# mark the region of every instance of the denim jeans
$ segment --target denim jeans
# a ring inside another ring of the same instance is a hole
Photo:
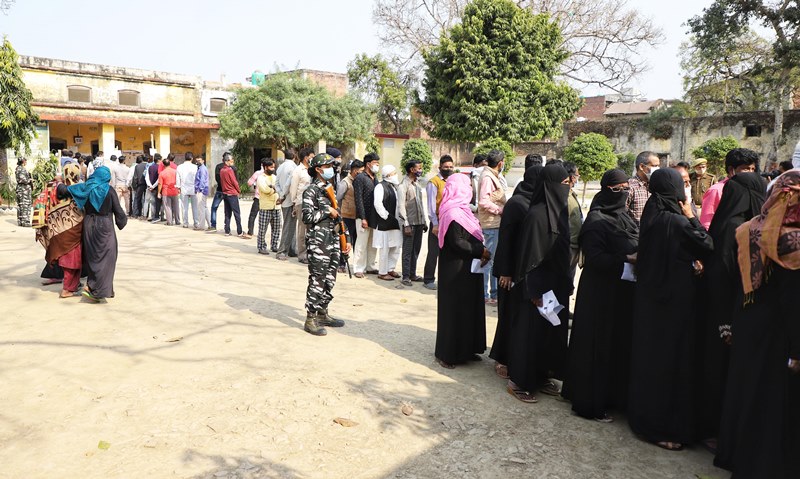
[[[223,200],[223,196],[222,191],[218,189],[218,190],[214,195],[212,202],[210,216],[211,223],[211,227],[216,228],[217,224],[216,218],[217,216],[217,210],[219,206]]]
[[[499,228],[494,228],[490,229],[483,229],[484,243],[485,247],[491,252],[491,259],[488,264],[488,270],[484,273],[484,277],[483,281],[484,285],[484,295],[485,299],[497,299],[497,278],[493,276],[492,272],[494,256],[497,248],[499,233]]]

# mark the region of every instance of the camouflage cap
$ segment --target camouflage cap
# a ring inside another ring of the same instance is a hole
[[[335,163],[334,162],[334,158],[330,155],[326,153],[320,153],[313,157],[310,162],[309,167],[313,168],[331,164]]]

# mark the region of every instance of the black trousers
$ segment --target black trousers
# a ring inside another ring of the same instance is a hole
[[[417,262],[421,249],[423,234],[423,225],[412,225],[411,228],[412,231],[410,236],[403,235],[402,256],[402,279],[414,279],[417,275]]]
[[[238,195],[223,195],[225,220],[224,218],[224,228],[226,234],[231,232],[230,224],[232,214],[233,215],[237,226],[237,235],[241,235],[243,233],[239,203],[239,199]]]
[[[354,246],[356,242],[357,236],[356,219],[347,218],[343,218],[343,221],[347,228],[350,235],[351,244]]]
[[[428,235],[427,244],[428,250],[424,270],[424,283],[429,284],[435,282],[435,273],[437,265],[439,252],[438,237],[433,232],[433,226],[431,223]]]
[[[259,206],[260,202],[258,197],[254,197],[249,214],[248,223],[248,227],[247,234],[253,236],[255,221],[259,214]]]
[[[146,184],[140,184],[134,191],[132,197],[132,216],[137,217],[142,216],[143,208],[143,203],[145,195],[146,189]]]

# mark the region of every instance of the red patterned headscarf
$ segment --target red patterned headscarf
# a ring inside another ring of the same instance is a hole
[[[753,293],[768,280],[772,264],[775,263],[788,270],[800,270],[800,169],[793,169],[782,174],[773,185],[769,196],[762,208],[761,214],[737,228],[736,237],[739,249],[738,256],[746,303],[753,301]]]

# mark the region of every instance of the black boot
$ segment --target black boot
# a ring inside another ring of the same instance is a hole
[[[324,327],[318,324],[318,318],[317,314],[313,313],[307,313],[307,318],[305,322],[304,329],[307,332],[313,335],[320,336],[326,336],[327,332]]]
[[[327,308],[319,310],[317,314],[317,323],[322,326],[336,327],[343,327],[345,323],[343,320],[338,319],[331,317],[328,313]]]

